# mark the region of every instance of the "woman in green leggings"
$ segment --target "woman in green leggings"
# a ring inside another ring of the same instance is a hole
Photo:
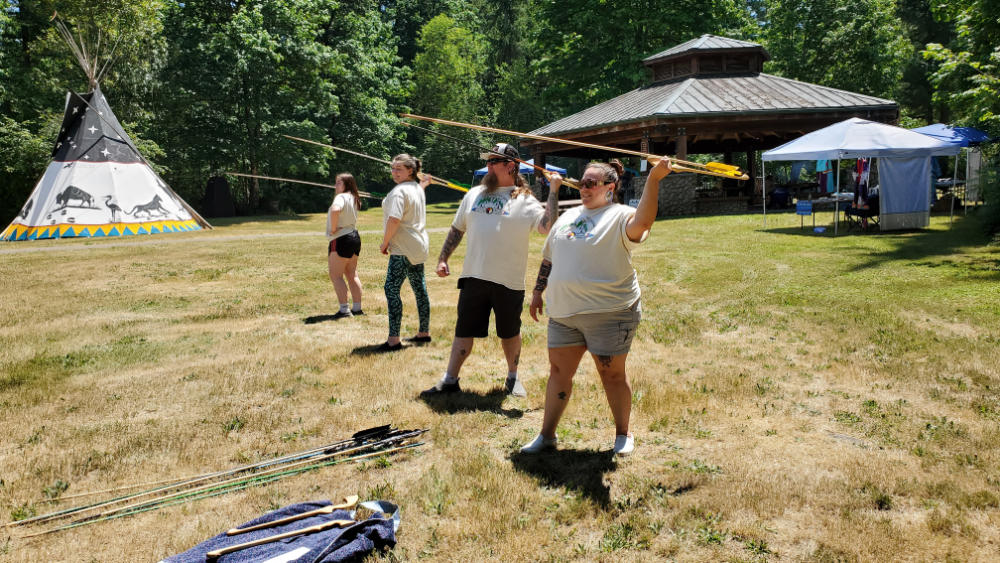
[[[426,176],[418,183],[421,161],[407,154],[400,154],[393,158],[391,165],[391,175],[397,184],[382,201],[384,233],[380,251],[390,256],[384,288],[387,301],[389,323],[388,340],[379,347],[379,351],[394,351],[403,348],[400,333],[403,307],[400,292],[404,279],[408,279],[416,299],[420,325],[418,334],[409,340],[416,342],[429,342],[430,305],[425,283],[424,264],[428,256],[428,237],[425,226],[426,219],[424,190],[430,182],[430,177]]]

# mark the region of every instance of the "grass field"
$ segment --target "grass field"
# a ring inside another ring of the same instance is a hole
[[[361,270],[367,317],[307,324],[306,319],[337,311],[326,269],[323,215],[217,220],[214,231],[112,240],[73,240],[3,244],[0,255],[0,523],[73,505],[48,500],[71,494],[223,469],[327,443],[376,424],[429,428],[428,445],[383,463],[339,465],[249,490],[23,541],[20,529],[2,528],[0,561],[156,561],[279,505],[355,494],[390,499],[402,506],[403,524],[390,560],[715,561],[988,561],[1000,552],[1000,248],[981,235],[974,219],[935,218],[924,232],[837,236],[800,231],[794,214],[770,215],[765,230],[758,214],[661,220],[635,255],[645,314],[629,359],[637,453],[621,461],[608,455],[615,430],[593,364],[582,363],[572,400],[560,428],[560,452],[536,458],[515,453],[540,427],[547,366],[544,325],[524,317],[521,369],[529,395],[522,400],[499,393],[506,368],[497,339],[481,341],[463,370],[463,395],[430,405],[416,397],[444,372],[455,318],[455,278],[438,279],[428,267],[434,343],[383,356],[354,353],[387,337],[383,257],[377,251],[380,209],[363,213]],[[428,210],[432,257],[441,247],[455,207],[441,204]],[[404,336],[417,331],[413,296],[404,285]],[[533,281],[543,237],[534,237],[528,271]],[[464,244],[451,260],[459,272]]]

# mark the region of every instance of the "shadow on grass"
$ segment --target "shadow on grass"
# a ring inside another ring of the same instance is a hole
[[[617,465],[612,451],[559,449],[554,451],[537,454],[515,453],[510,457],[515,469],[530,475],[537,479],[542,485],[550,487],[561,487],[578,492],[604,508],[610,506],[610,487],[604,483],[603,474],[616,469]]]
[[[890,262],[905,261],[930,267],[953,266],[967,270],[969,275],[986,279],[1000,279],[1000,261],[985,253],[970,254],[964,250],[969,247],[980,247],[988,245],[991,240],[978,216],[955,217],[954,224],[945,229],[922,229],[881,232],[855,229],[850,231],[840,230],[837,238],[849,236],[876,236],[890,240],[892,248],[886,251],[868,253],[867,258],[853,267],[851,271],[859,271],[879,267]],[[797,236],[833,238],[832,229],[828,227],[824,233],[814,233],[811,228],[801,230],[797,227],[765,229],[764,232]]]
[[[382,355],[387,354],[402,353],[406,350],[413,347],[404,344],[401,348],[394,350],[385,350],[383,347],[384,342],[379,342],[381,343],[355,347],[351,352],[352,355],[361,356]]]
[[[328,321],[338,321],[342,318],[351,318],[349,317],[344,317],[338,318],[333,314],[327,314],[321,315],[310,316],[303,319],[303,323],[308,325],[311,324],[315,324]]]
[[[513,419],[523,417],[523,410],[514,408],[506,409],[502,406],[508,395],[505,389],[501,387],[490,391],[484,394],[462,390],[457,392],[440,395],[422,396],[417,397],[423,401],[435,412],[443,414],[452,414],[476,411],[496,413]]]
[[[954,224],[943,230],[896,231],[883,234],[910,234],[900,239],[899,244],[890,250],[871,254],[867,260],[858,264],[853,270],[858,271],[878,267],[884,264],[896,261],[907,261],[928,267],[953,266],[966,270],[968,275],[985,279],[993,279],[1000,280],[1000,261],[984,253],[969,253],[965,249],[969,247],[986,246],[991,240],[978,217],[970,216],[960,218],[956,217]]]
[[[818,224],[817,227],[825,227],[825,231],[820,233],[815,232],[812,226],[808,224],[805,228],[793,227],[771,228],[762,230],[767,233],[816,238],[836,238],[861,235],[872,236],[881,236],[903,234],[909,232],[920,232],[918,231],[895,231],[888,233],[883,233],[876,230],[863,230],[856,228],[852,230],[847,230],[846,227],[840,229],[835,236],[833,227],[828,225]]]

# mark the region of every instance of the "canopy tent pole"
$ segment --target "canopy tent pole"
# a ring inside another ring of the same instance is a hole
[[[766,205],[766,164],[764,160],[763,155],[765,151],[761,151],[761,159],[762,165],[761,169],[762,175],[762,190],[763,222],[763,226],[766,230],[767,226]]]
[[[966,173],[964,179],[965,180],[963,194],[963,216],[967,216],[968,206],[969,163],[968,151],[968,147],[965,147],[963,151],[966,157],[966,164],[965,171]]]
[[[953,226],[954,218],[954,200],[956,196],[957,180],[957,173],[958,155],[955,156],[956,161],[954,164],[953,169],[952,180],[950,204],[950,225]]]
[[[840,184],[839,180],[840,176],[840,168],[841,162],[839,158],[837,160],[836,176],[835,207],[835,213],[834,217],[835,229],[834,234],[836,237],[838,233],[839,219],[839,204]]]

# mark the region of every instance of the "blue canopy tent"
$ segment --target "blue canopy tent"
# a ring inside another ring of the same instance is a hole
[[[852,118],[810,133],[762,154],[762,174],[767,161],[832,160],[864,158],[879,158],[880,184],[880,229],[885,230],[926,227],[929,223],[930,201],[930,157],[959,154],[960,148],[952,144],[901,128],[858,118]],[[838,200],[840,191],[839,169],[838,165],[836,187]],[[766,196],[764,210],[766,226]],[[839,216],[839,203],[835,213]],[[839,221],[835,220],[835,233]]]
[[[989,142],[991,139],[988,134],[975,128],[967,127],[956,127],[939,123],[911,129],[911,130],[962,147],[975,146],[984,142]]]
[[[534,169],[531,165],[534,165],[534,159],[532,159],[520,164],[518,172],[523,175],[527,175],[533,173]],[[485,167],[474,171],[473,185],[478,185],[483,177],[487,174],[487,167]],[[547,163],[545,166],[546,171],[555,172],[565,176],[566,172],[566,169],[557,167]]]
[[[965,148],[966,162],[963,202],[967,213],[968,199],[979,200],[979,195],[978,183],[981,164],[981,153],[976,149],[968,149],[993,140],[984,132],[971,127],[957,127],[939,123],[912,129],[914,131]],[[956,194],[954,187],[957,182],[958,168],[956,161],[955,172],[952,176],[952,194]],[[954,196],[952,202],[952,213],[953,215]]]

